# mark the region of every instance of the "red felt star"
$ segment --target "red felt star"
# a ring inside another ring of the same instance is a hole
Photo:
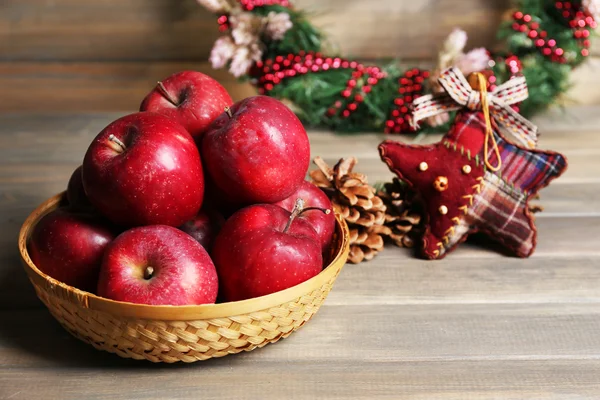
[[[508,142],[495,128],[493,134],[497,143],[500,156],[500,163],[491,145],[486,155],[484,151],[486,128],[482,112],[464,111],[458,114],[450,132],[436,145],[418,146],[385,140],[379,147],[381,157],[391,170],[414,187],[420,194],[425,206],[426,218],[426,231],[423,238],[423,254],[430,259],[440,259],[466,239],[469,234],[479,231],[485,232],[519,257],[528,257],[533,253],[536,243],[536,227],[528,209],[528,199],[563,173],[567,165],[565,157],[557,153],[523,148]],[[500,165],[500,169],[495,172],[489,166]]]

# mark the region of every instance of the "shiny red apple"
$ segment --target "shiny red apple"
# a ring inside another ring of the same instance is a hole
[[[115,223],[124,226],[132,226],[161,224],[173,226],[179,226],[196,215],[202,205],[204,186],[203,172],[199,153],[193,139],[185,129],[172,119],[156,113],[136,113],[121,118],[108,125],[93,141],[85,156],[83,164],[83,184],[89,200],[99,211]]]
[[[36,224],[28,244],[28,249],[30,257],[39,270],[56,279],[71,286],[88,291],[95,291],[102,257],[107,246],[116,236],[111,227],[97,217],[89,214],[72,212],[62,208],[53,211],[46,215]]]
[[[233,105],[231,109],[219,116],[206,131],[202,140],[201,150],[206,169],[217,187],[229,199],[239,204],[272,203],[282,200],[294,193],[304,179],[308,167],[310,155],[310,147],[307,135],[301,123],[292,111],[279,101],[270,97],[262,96],[255,96],[243,100]]]
[[[305,211],[297,218],[303,219],[310,223],[317,233],[320,239],[322,250],[324,253],[330,247],[335,229],[335,217],[331,202],[325,193],[315,185],[304,180],[297,191],[287,198],[274,204],[292,212],[294,208],[297,198],[304,199]],[[328,210],[324,213],[320,210]],[[311,211],[310,208],[317,208]]]
[[[82,173],[82,166],[78,166],[72,174],[68,183],[66,194],[67,199],[69,207],[74,210],[89,211],[93,208],[84,190],[83,184]]]
[[[263,204],[246,207],[234,214],[225,224],[216,240],[212,255],[219,276],[221,295],[225,301],[236,301],[270,294],[294,286],[315,276],[322,270],[322,258],[320,240],[316,232],[308,222],[299,218],[294,218],[291,213],[278,206]]]
[[[228,218],[241,208],[243,207],[243,205],[235,202],[234,199],[229,198],[224,192],[220,190],[206,171],[205,167],[205,195],[203,204],[203,208],[206,208],[215,210],[219,213],[226,219]]]
[[[153,305],[192,305],[214,303],[217,297],[218,280],[214,265],[205,249],[189,235],[175,228],[163,225],[154,225],[134,228],[119,235],[107,248],[102,264],[97,292],[100,296],[119,301]]]
[[[216,210],[208,209],[206,210],[201,210],[197,216],[183,224],[179,229],[188,234],[204,247],[209,253],[211,252],[215,239],[225,222],[225,218]]]
[[[140,111],[148,111],[160,113],[176,120],[187,129],[195,139],[200,137],[213,120],[221,114],[225,108],[233,104],[232,99],[223,86],[211,77],[196,71],[183,71],[172,75],[161,82],[146,96],[140,107]]]

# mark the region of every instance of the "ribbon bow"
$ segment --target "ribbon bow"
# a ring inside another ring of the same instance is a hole
[[[474,90],[458,68],[452,67],[442,72],[438,80],[446,92],[438,94],[419,97],[413,103],[412,123],[416,126],[420,120],[449,111],[459,110],[466,107],[471,110],[483,110],[488,128],[491,134],[491,122],[487,121],[490,115],[502,133],[506,136],[510,136],[516,143],[528,148],[535,148],[537,143],[537,128],[534,124],[512,109],[509,105],[521,102],[529,97],[525,77],[514,77],[496,88],[493,92],[487,92],[483,75],[479,74],[479,90]],[[493,134],[491,138],[495,146]],[[486,138],[486,146],[489,139]]]

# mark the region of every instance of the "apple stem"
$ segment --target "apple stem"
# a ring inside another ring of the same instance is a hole
[[[289,229],[294,219],[302,214],[307,211],[318,210],[326,214],[330,214],[332,210],[318,207],[308,207],[304,208],[305,201],[301,198],[297,198],[293,209],[285,227],[284,228],[283,233],[286,233]]]
[[[119,147],[117,148],[114,149],[120,153],[121,153],[127,150],[127,148],[125,144],[113,134],[111,134],[110,136],[109,134],[108,140],[114,143]]]
[[[230,108],[226,106],[224,110],[226,114],[227,114],[229,118],[233,118],[231,117],[233,116]]]
[[[331,213],[331,211],[332,210],[318,207],[306,207],[308,208],[304,208],[298,215],[300,215],[307,211],[317,210],[322,212],[327,215]]]
[[[154,268],[151,266],[147,266],[144,272],[144,279],[148,280],[151,278],[152,278],[154,272]]]
[[[177,107],[179,104],[178,100],[171,95],[167,90],[161,81],[157,81],[157,88],[160,93],[172,104]]]

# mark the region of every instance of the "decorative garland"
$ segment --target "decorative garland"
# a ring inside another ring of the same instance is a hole
[[[529,98],[514,108],[523,115],[529,116],[556,102],[558,97],[567,89],[569,73],[589,55],[590,38],[600,16],[600,0],[521,0],[516,2],[516,11],[499,27],[498,38],[505,40],[501,50],[493,52],[482,48],[463,53],[467,38],[466,33],[458,29],[451,33],[440,52],[436,68],[432,71],[413,69],[401,71],[396,64],[383,67],[369,66],[328,53],[325,48],[324,35],[310,23],[304,11],[296,9],[286,0],[198,0],[199,3],[218,15],[219,30],[226,34],[216,41],[211,53],[210,60],[214,68],[227,68],[237,77],[246,78],[258,88],[259,93],[279,98],[288,104],[306,124],[342,131],[384,131],[388,133],[404,133],[413,131],[408,115],[411,102],[423,94],[440,91],[437,81],[440,71],[454,65],[465,74],[480,71],[487,75],[491,92],[498,85],[517,75],[523,75],[528,82]],[[428,119],[426,126],[435,127],[448,123],[452,117],[443,114]]]

